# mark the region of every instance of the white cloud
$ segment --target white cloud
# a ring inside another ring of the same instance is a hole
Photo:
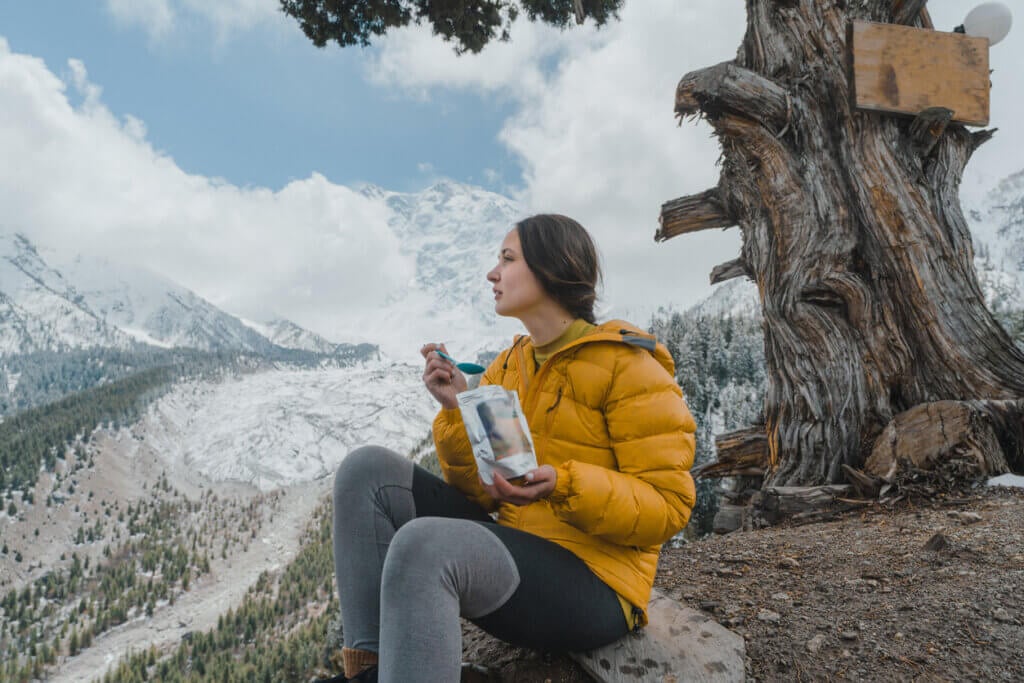
[[[146,142],[144,126],[132,116],[120,121],[104,106],[80,61],[69,63],[70,81],[87,96],[78,108],[67,101],[66,86],[40,59],[14,53],[0,40],[0,104],[6,123],[0,130],[0,149],[18,164],[0,164],[0,203],[5,209],[0,229],[24,232],[42,244],[97,251],[153,268],[233,312],[258,316],[281,311],[301,323],[332,331],[341,311],[354,314],[374,308],[412,275],[412,265],[399,255],[397,240],[386,225],[388,214],[380,204],[316,174],[277,190],[238,187],[226,182],[188,174]]]
[[[233,31],[243,31],[248,30],[260,24],[280,21],[283,17],[278,0],[217,0],[213,2],[209,0],[176,0],[182,8],[209,21],[216,27],[218,34],[224,35]]]
[[[107,9],[117,20],[126,25],[139,27],[143,29],[153,38],[160,38],[168,34],[174,25],[175,13],[170,0],[107,0]]]
[[[383,86],[402,88],[406,93],[427,99],[431,88],[444,87],[473,89],[506,96],[521,100],[530,94],[537,94],[547,83],[540,66],[547,60],[567,49],[570,44],[554,27],[529,23],[526,19],[519,19],[514,27],[513,40],[506,42],[494,41],[478,54],[456,55],[452,44],[442,40],[425,25],[414,25],[390,32],[377,41],[378,49],[373,52],[366,69],[371,81]],[[574,37],[574,42],[587,41],[593,31],[580,31]]]
[[[426,97],[436,88],[462,88],[510,98],[517,104],[517,113],[506,122],[499,137],[521,161],[526,172],[518,198],[533,211],[557,211],[577,218],[594,233],[606,260],[606,302],[613,313],[632,312],[640,319],[647,308],[672,301],[686,305],[709,293],[708,277],[712,267],[739,254],[738,230],[682,237],[658,246],[653,240],[661,203],[681,195],[702,191],[717,181],[716,161],[719,151],[706,124],[677,126],[672,112],[675,84],[688,71],[734,58],[745,28],[744,8],[715,0],[681,3],[676,0],[626,2],[620,20],[598,30],[591,25],[564,31],[520,20],[513,29],[511,42],[490,44],[480,55],[455,56],[452,49],[420,26],[387,36],[370,68],[374,80]]]

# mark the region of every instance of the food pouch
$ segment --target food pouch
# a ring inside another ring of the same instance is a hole
[[[460,393],[456,397],[482,480],[489,485],[493,483],[493,472],[497,472],[507,479],[517,478],[538,467],[529,427],[522,410],[517,392],[508,390],[498,385],[487,385]]]

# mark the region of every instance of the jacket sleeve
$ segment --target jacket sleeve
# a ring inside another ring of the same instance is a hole
[[[648,352],[623,353],[617,360],[604,410],[609,435],[619,471],[579,461],[568,461],[558,468],[556,488],[548,499],[559,517],[581,530],[617,544],[643,547],[662,544],[684,528],[696,499],[694,483],[689,471],[695,452],[695,422],[672,375]]]
[[[498,502],[487,494],[480,482],[478,470],[460,410],[442,408],[433,422],[432,431],[439,462],[445,480],[468,498],[478,504],[488,512],[492,512],[498,508]],[[499,355],[484,374],[480,384],[499,384],[502,371],[499,362],[503,355]]]

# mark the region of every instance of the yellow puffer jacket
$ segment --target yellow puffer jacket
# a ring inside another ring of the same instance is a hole
[[[610,321],[554,353],[540,368],[535,368],[530,337],[517,337],[513,346],[498,356],[483,375],[482,384],[496,384],[518,391],[532,434],[539,464],[553,465],[558,475],[556,488],[549,497],[522,507],[495,501],[483,490],[459,409],[440,411],[432,430],[445,480],[489,511],[498,510],[498,523],[533,533],[567,548],[583,560],[596,575],[631,604],[643,609],[642,625],[647,623],[646,608],[655,576],[660,545],[685,527],[695,500],[695,487],[689,472],[695,449],[695,423],[674,380],[674,364],[666,348],[651,336],[623,321]]]

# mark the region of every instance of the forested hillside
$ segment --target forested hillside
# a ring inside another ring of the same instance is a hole
[[[697,447],[694,466],[714,460],[714,434],[749,426],[763,419],[761,413],[766,381],[760,318],[746,302],[752,301],[752,293],[746,283],[735,283],[719,297],[735,305],[699,306],[684,313],[663,311],[653,316],[649,330],[667,346],[676,363],[676,378],[697,424]],[[686,534],[699,537],[711,532],[718,501],[714,480],[697,480],[698,501]]]
[[[93,348],[0,355],[0,418],[37,406],[48,404],[71,394],[145,370],[163,366],[179,366],[187,374],[193,374],[193,369],[240,366],[251,367],[280,363],[298,367],[316,367],[326,364],[344,366],[375,358],[378,350],[374,344],[337,344],[329,354],[275,346],[270,353],[259,355],[228,350],[208,352],[185,348],[163,349],[141,345],[131,351],[108,348]]]
[[[49,508],[60,505],[55,496],[74,498],[86,513],[66,551],[61,556],[61,567],[53,568],[20,589],[11,588],[0,594],[0,680],[25,682],[42,677],[48,667],[91,646],[96,638],[124,623],[142,617],[152,617],[155,611],[173,603],[211,572],[211,563],[247,549],[278,505],[279,493],[262,494],[248,500],[219,496],[209,489],[200,499],[189,499],[172,486],[164,474],[150,488],[147,496],[133,504],[103,499],[95,506],[87,506],[83,495],[75,496],[74,481],[91,463],[91,446],[84,446],[72,457],[66,477],[70,490],[62,489],[44,504]],[[33,562],[4,542],[0,554],[13,553],[16,564]],[[102,547],[102,554],[91,552]]]
[[[192,633],[168,656],[162,656],[152,650],[127,657],[101,680],[105,683],[132,683],[157,680],[169,683],[212,681],[227,683],[258,681],[306,681],[324,663],[327,625],[337,617],[337,602],[334,592],[331,541],[330,506],[326,503],[319,508],[305,533],[302,550],[278,577],[264,573],[240,606],[220,617],[216,629],[203,633]]]

